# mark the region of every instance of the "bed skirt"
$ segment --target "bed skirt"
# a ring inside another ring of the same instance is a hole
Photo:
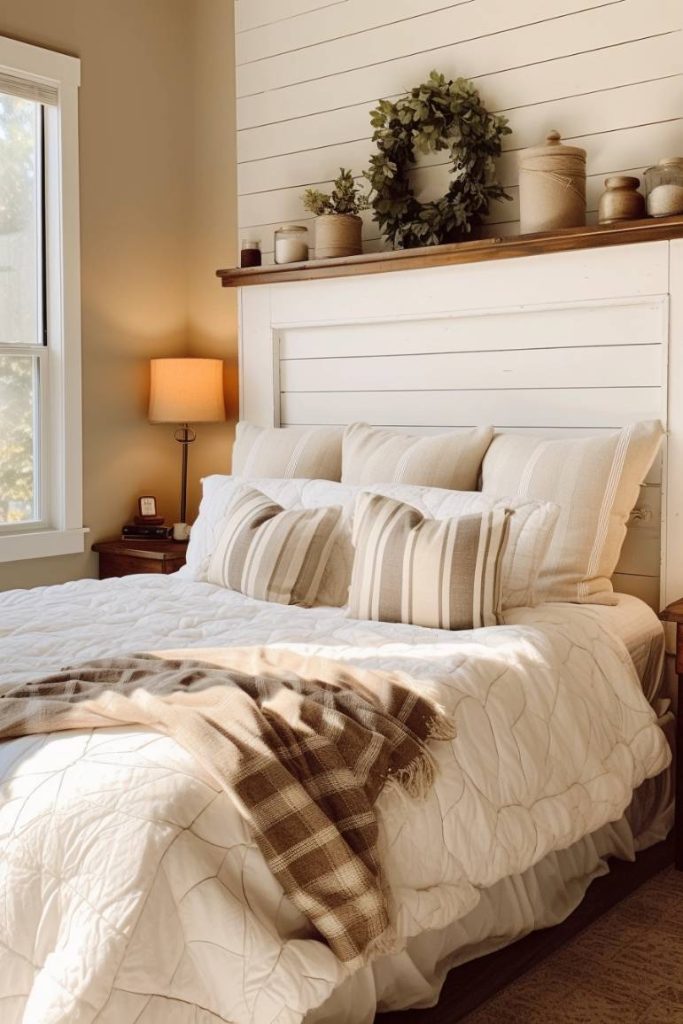
[[[621,820],[610,823],[564,850],[551,853],[523,874],[507,877],[481,892],[479,903],[471,912],[443,929],[425,932],[410,939],[403,953],[381,958],[353,975],[320,1007],[306,1016],[304,1024],[372,1024],[376,1012],[435,1006],[448,971],[471,960],[499,950],[532,931],[561,923],[578,907],[592,881],[608,873],[610,857],[633,861],[637,853],[665,839],[672,827],[674,812],[674,765],[641,785]],[[675,728],[674,716],[669,711],[658,720],[672,747]]]

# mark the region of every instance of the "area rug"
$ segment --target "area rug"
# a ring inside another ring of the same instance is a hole
[[[561,949],[464,1019],[464,1024],[683,1024],[683,873],[671,868],[657,875]]]

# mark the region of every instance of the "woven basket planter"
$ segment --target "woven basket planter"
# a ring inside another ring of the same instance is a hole
[[[362,253],[362,221],[359,216],[351,214],[327,214],[316,217],[315,223],[315,259],[325,259],[358,255]]]

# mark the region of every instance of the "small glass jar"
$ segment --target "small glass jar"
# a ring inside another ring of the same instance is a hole
[[[260,242],[255,240],[243,239],[241,243],[240,260],[240,265],[242,268],[255,267],[260,267],[262,263],[262,255],[260,249]]]
[[[274,258],[276,264],[286,264],[306,261],[308,257],[307,227],[291,224],[279,227],[274,233]]]
[[[647,198],[647,206],[648,214],[653,217],[662,217],[683,214],[683,157],[674,157],[661,159],[657,164],[645,170],[644,176]]]

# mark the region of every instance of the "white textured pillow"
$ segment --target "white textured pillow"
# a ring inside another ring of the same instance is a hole
[[[468,491],[476,491],[482,459],[493,437],[493,427],[485,427],[465,432],[453,432],[437,435],[418,436],[371,426],[366,423],[353,423],[345,429],[343,440],[341,479],[343,483],[365,485],[385,482],[400,483]]]
[[[539,595],[542,600],[605,604],[616,603],[610,578],[615,570],[625,535],[627,520],[637,500],[640,487],[657,454],[663,434],[662,425],[656,420],[631,425],[616,433],[568,439],[551,439],[522,435],[500,435],[494,439],[483,461],[483,493],[491,496],[516,494],[520,497],[552,501],[560,507],[560,515],[550,548],[539,579]]]
[[[316,509],[284,509],[258,490],[245,485],[237,491],[229,505],[223,531],[211,556],[208,569],[208,581],[257,599],[282,604],[309,607],[316,602],[324,571],[331,553],[342,510],[337,505]]]
[[[336,427],[302,428],[262,428],[246,422],[239,422],[237,426],[232,458],[232,471],[234,475],[249,478],[300,478],[339,481],[341,477],[342,428]]]
[[[349,600],[349,615],[354,618],[390,622],[398,622],[449,630],[471,629],[495,624],[499,621],[502,562],[512,512],[503,508],[439,520],[425,518],[413,505],[380,495],[364,492],[358,496],[353,525],[354,561]]]

